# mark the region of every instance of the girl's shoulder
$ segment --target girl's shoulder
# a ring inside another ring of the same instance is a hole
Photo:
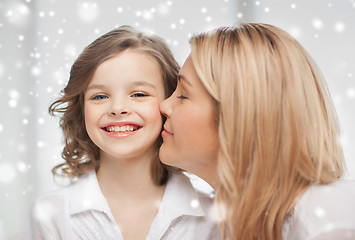
[[[63,230],[66,229],[66,222],[68,222],[67,212],[68,206],[64,189],[59,189],[46,194],[42,195],[34,200],[31,207],[30,212],[29,218],[26,229],[25,239],[69,239],[62,236],[67,231]]]
[[[339,232],[339,234],[355,234],[355,206],[354,202],[355,196],[355,181],[341,179],[331,184],[313,185],[307,189],[297,202],[292,215],[285,223],[284,228],[289,234],[292,233],[287,239],[316,239],[317,236],[322,236],[325,240],[327,234],[334,234],[335,232]]]
[[[79,178],[75,181],[72,181],[71,183],[51,191],[47,193],[43,194],[35,199],[32,204],[32,215],[41,215],[56,216],[58,212],[64,212],[68,206],[67,207],[69,199],[73,194],[80,195],[80,193],[88,183],[89,178],[92,173],[88,173]]]
[[[83,195],[84,190],[90,188],[90,183],[89,179],[93,177],[91,172],[82,176],[75,182],[71,184],[52,191],[37,197],[32,203],[29,216],[28,226],[26,230],[28,237],[24,239],[71,239],[70,235],[71,231],[70,220],[70,206],[76,203],[71,200],[73,199]]]

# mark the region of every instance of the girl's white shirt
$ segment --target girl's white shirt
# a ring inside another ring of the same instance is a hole
[[[355,181],[347,180],[339,180],[331,184],[321,185],[313,185],[303,194],[296,204],[293,214],[288,218],[286,220],[283,226],[283,239],[292,240],[330,240],[355,239]]]
[[[28,228],[24,235],[24,239],[32,239],[37,240],[46,239],[60,239],[64,240],[83,239],[107,239],[123,240],[120,230],[114,219],[106,200],[101,192],[96,175],[95,171],[92,171],[79,178],[77,182],[72,185],[36,199],[33,204]],[[189,180],[185,175],[173,173],[167,184],[160,207],[156,216],[152,223],[148,234],[145,240],[156,240],[160,239],[167,240],[197,240],[215,240],[220,238],[220,234],[213,207],[213,198],[207,195],[197,192],[192,186]]]

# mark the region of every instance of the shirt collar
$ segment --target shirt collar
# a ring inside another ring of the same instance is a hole
[[[201,205],[199,195],[192,186],[188,178],[180,173],[178,174],[172,174],[167,184],[163,197],[159,212],[162,213],[171,220],[183,215],[200,216],[205,216],[206,214]],[[107,202],[100,189],[95,170],[93,170],[88,173],[81,176],[77,182],[70,186],[70,192],[68,193],[69,201],[69,209],[71,215],[89,210],[96,210],[104,212],[110,216],[111,212]]]
[[[147,239],[161,239],[163,235],[172,223],[176,219],[185,215],[198,217],[203,216],[207,216],[201,206],[200,201],[199,194],[195,191],[190,182],[188,178],[182,174],[177,174],[173,173],[170,177],[165,190],[163,198],[158,211],[157,215],[152,223]]]
[[[68,194],[69,200],[69,208],[70,214],[74,214],[82,212],[89,210],[96,210],[104,212],[110,216],[111,212],[107,202],[102,193],[98,182],[95,170],[93,170],[81,176],[78,181],[71,186]]]
[[[180,174],[172,174],[167,184],[161,205],[162,211],[166,214],[172,219],[183,215],[200,216],[204,216],[206,215],[201,205],[199,195],[192,186],[188,178],[184,174],[178,173]]]

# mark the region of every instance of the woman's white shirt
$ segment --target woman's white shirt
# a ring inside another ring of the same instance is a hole
[[[28,228],[24,235],[24,239],[61,239],[65,240],[82,239],[112,239],[123,240],[122,234],[114,219],[106,200],[101,192],[95,172],[94,170],[81,177],[75,184],[45,196],[41,197],[35,201],[33,205]],[[157,214],[151,225],[148,235],[146,236],[146,240],[155,240],[159,239],[170,240],[180,239],[193,240],[197,239],[202,240],[212,240],[219,239],[220,235],[218,224],[215,217],[213,207],[213,199],[209,196],[195,191],[187,177],[182,174],[172,174],[167,184],[162,201]]]
[[[292,240],[330,240],[355,239],[355,181],[347,180],[338,180],[337,182],[325,185],[314,185],[307,189],[296,204],[293,214],[288,218],[286,220],[283,226],[283,239]]]

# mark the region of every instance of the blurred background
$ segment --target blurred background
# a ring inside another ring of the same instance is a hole
[[[355,178],[355,0],[258,0],[254,1],[242,0],[134,0],[79,1],[67,0],[0,0],[0,94],[3,98],[0,102],[0,239],[18,239],[23,229],[30,205],[33,199],[44,193],[58,188],[53,181],[51,168],[61,162],[62,136],[58,126],[58,119],[49,116],[47,110],[50,103],[57,98],[68,80],[70,67],[84,47],[101,35],[120,25],[132,25],[140,30],[155,33],[163,37],[171,48],[181,66],[190,51],[188,40],[191,34],[207,30],[223,25],[231,25],[240,21],[262,22],[275,25],[287,31],[299,41],[317,62],[326,79],[339,117],[342,135],[340,140],[343,146],[348,169],[347,178]],[[204,192],[211,190],[201,179],[191,176],[193,183]]]

